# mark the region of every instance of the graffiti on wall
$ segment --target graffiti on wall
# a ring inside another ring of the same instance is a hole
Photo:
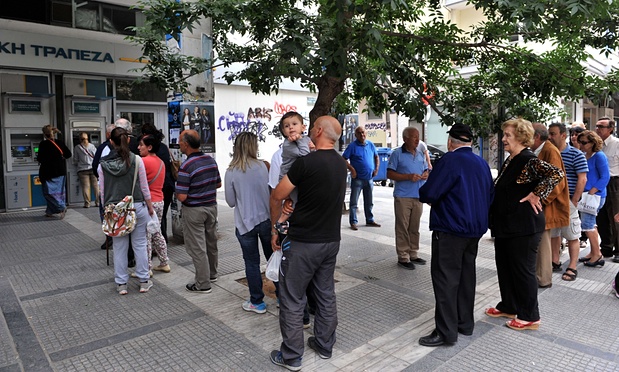
[[[228,132],[228,140],[233,142],[238,135],[243,132],[250,132],[256,134],[260,142],[266,142],[267,136],[273,136],[280,140],[284,138],[279,129],[279,120],[283,114],[289,111],[297,111],[297,106],[283,103],[275,101],[273,108],[263,107],[250,107],[245,111],[230,111],[225,115],[221,115],[218,120],[218,130],[224,132]],[[301,114],[307,123],[306,115]]]

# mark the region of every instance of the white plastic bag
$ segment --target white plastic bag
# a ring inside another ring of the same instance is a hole
[[[579,202],[577,208],[580,212],[589,213],[587,214],[597,215],[599,206],[602,198],[598,195],[593,194],[583,193]]]
[[[160,224],[156,213],[152,213],[154,214],[150,217],[150,219],[147,224],[147,232],[151,234],[155,234],[160,230],[161,226]]]
[[[282,249],[274,251],[268,261],[265,274],[266,278],[274,282],[278,282],[279,277],[279,273],[282,256]]]

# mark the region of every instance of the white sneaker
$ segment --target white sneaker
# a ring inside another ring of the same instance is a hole
[[[153,286],[153,282],[149,280],[146,282],[140,282],[140,293],[144,293],[148,292],[151,287]]]

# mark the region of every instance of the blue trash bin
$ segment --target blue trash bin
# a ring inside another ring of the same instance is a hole
[[[374,182],[380,182],[381,185],[384,186],[387,184],[387,169],[389,158],[392,152],[392,149],[385,147],[378,147],[377,150],[379,158],[379,169],[377,175],[373,179]]]

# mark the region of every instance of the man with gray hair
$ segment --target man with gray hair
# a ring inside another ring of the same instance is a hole
[[[406,127],[402,133],[404,144],[393,151],[389,159],[387,169],[387,177],[395,182],[393,195],[394,199],[396,251],[398,256],[398,265],[409,270],[415,269],[415,263],[422,265],[427,261],[418,256],[419,246],[419,229],[423,206],[419,199],[419,188],[423,185],[429,174],[428,165],[425,160],[425,154],[418,150],[419,140],[419,131],[413,127]]]
[[[200,151],[200,137],[196,130],[184,130],[179,136],[179,145],[181,152],[188,157],[180,166],[176,187],[176,197],[182,204],[182,217],[185,246],[187,253],[192,259],[195,270],[195,281],[186,285],[185,289],[190,292],[206,294],[212,292],[211,283],[217,281],[218,255],[218,250],[216,229],[217,217],[217,189],[222,186],[220,175],[216,161],[210,156]]]
[[[480,238],[488,229],[488,212],[493,199],[494,187],[489,167],[485,160],[473,153],[471,145],[473,136],[469,126],[457,123],[450,130],[447,145],[449,150],[435,166],[426,183],[419,190],[421,202],[432,204],[429,227],[432,232],[432,251],[431,274],[436,302],[435,311],[435,330],[429,335],[419,339],[420,345],[433,347],[457,342],[458,334],[471,335],[475,324],[474,313],[476,278],[475,262]]]

